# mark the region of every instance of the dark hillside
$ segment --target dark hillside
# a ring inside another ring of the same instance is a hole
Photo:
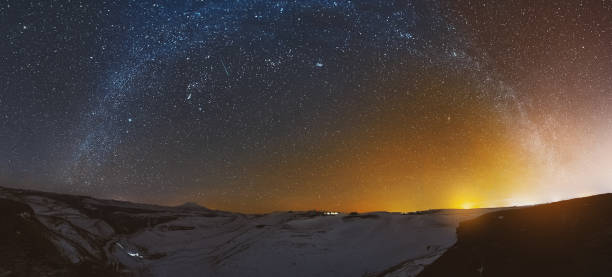
[[[516,209],[504,210],[483,215],[472,220],[462,222],[457,230],[458,242],[441,257],[425,269],[419,276],[592,276],[612,276],[612,193]]]
[[[50,240],[53,235],[48,229],[37,220],[31,208],[26,204],[7,199],[0,199],[0,210],[2,214],[2,226],[0,230],[0,276],[113,276],[118,275],[106,265],[94,260],[86,260],[76,264],[72,263],[62,255]]]

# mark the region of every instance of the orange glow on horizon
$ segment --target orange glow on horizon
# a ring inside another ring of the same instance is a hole
[[[575,138],[581,134],[568,131],[553,144],[547,141],[555,135],[544,132],[529,133],[533,130],[526,127],[507,126],[500,113],[478,104],[466,102],[465,108],[445,107],[452,116],[443,118],[417,118],[418,124],[411,127],[400,124],[401,115],[393,111],[419,109],[407,103],[403,108],[385,109],[386,114],[371,122],[360,122],[352,131],[333,136],[311,148],[299,149],[277,160],[252,160],[246,164],[239,181],[246,184],[240,191],[229,191],[223,186],[207,190],[207,194],[196,202],[215,209],[252,213],[294,210],[329,210],[345,212],[361,212],[380,211],[403,212],[448,208],[463,209],[529,205],[552,202],[580,196],[584,190],[592,194],[610,191],[612,176],[608,167],[612,156],[612,143],[603,143],[604,139],[612,137],[612,133],[599,134],[600,144],[591,143],[593,149],[578,148],[574,145],[590,145]],[[176,203],[194,201],[191,199],[175,199]],[[445,99],[433,99],[435,104],[445,103]],[[180,195],[191,195],[196,192],[185,192]],[[564,148],[565,143],[574,146]]]

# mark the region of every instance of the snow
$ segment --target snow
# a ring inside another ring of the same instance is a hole
[[[82,256],[76,248],[70,243],[68,241],[58,237],[53,237],[52,236],[51,241],[62,254],[64,256],[69,259],[72,263],[76,264],[82,260]]]
[[[77,206],[43,196],[34,195],[18,197],[33,208],[35,217],[52,232],[51,241],[73,264],[92,258],[105,260],[109,264],[118,264],[131,272],[145,272],[149,276],[353,276],[375,275],[386,276],[415,276],[428,264],[434,261],[456,242],[456,228],[459,222],[470,219],[496,209],[442,210],[408,214],[380,212],[360,214],[347,214],[329,211],[323,212],[278,212],[262,215],[248,215],[210,210],[190,202],[177,207],[166,207],[108,200],[81,199]],[[144,217],[158,218],[163,216],[176,219],[153,225],[146,225],[131,234],[117,234],[109,224],[101,219],[89,217],[81,212],[84,207],[90,210],[125,208],[122,212],[135,211],[130,216],[135,218]],[[12,195],[0,195],[6,198]]]
[[[345,218],[346,214],[331,216],[300,217],[294,213],[274,213],[255,218],[239,215],[230,215],[222,217],[187,217],[172,221],[127,238],[130,243],[153,253],[166,253],[164,257],[150,261],[145,260],[146,266],[155,277],[174,273],[183,276],[244,276],[247,272],[249,276],[361,276],[365,274],[379,273],[398,265],[402,265],[387,276],[415,276],[427,264],[431,263],[456,241],[455,230],[458,222],[482,214],[486,210],[447,210],[432,214],[406,215],[395,213],[372,213],[367,216]],[[162,226],[192,226],[192,230],[169,231]]]
[[[77,210],[63,203],[48,198],[36,196],[29,196],[25,198],[29,206],[34,210],[36,218],[46,227],[53,232],[54,236],[51,240],[62,253],[72,262],[76,263],[84,259],[83,256],[89,255],[100,258],[104,256],[102,251],[96,247],[95,242],[90,240],[89,235],[81,231],[86,229],[88,233],[103,239],[111,237],[114,233],[113,229],[104,221],[97,219],[92,219],[81,213]]]

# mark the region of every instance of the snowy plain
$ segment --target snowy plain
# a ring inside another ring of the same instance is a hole
[[[251,215],[211,210],[193,205],[166,207],[81,197],[1,189],[0,198],[16,199],[30,206],[36,218],[53,233],[50,239],[72,264],[91,259],[112,266],[120,275],[133,276],[415,276],[428,264],[432,262],[456,242],[456,228],[461,221],[471,219],[496,209],[439,210],[411,213],[391,213],[385,212],[338,214],[315,211],[303,212],[279,212],[260,215]]]

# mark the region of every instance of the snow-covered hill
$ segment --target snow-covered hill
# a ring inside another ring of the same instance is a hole
[[[32,276],[42,272],[66,276],[78,276],[80,271],[102,276],[115,275],[138,276],[414,276],[456,242],[455,230],[460,221],[474,218],[493,209],[457,210],[440,210],[408,214],[379,212],[362,214],[327,214],[323,212],[280,212],[261,215],[249,215],[211,210],[192,204],[175,207],[165,207],[66,195],[2,188],[0,192],[0,205],[7,208],[0,211],[11,223],[3,231],[7,246],[0,250],[0,276],[15,274],[19,276],[27,268]],[[35,254],[43,252],[57,256],[53,260],[37,259]],[[32,246],[26,243],[33,239],[45,241]],[[47,245],[45,249],[36,249],[37,245]]]

